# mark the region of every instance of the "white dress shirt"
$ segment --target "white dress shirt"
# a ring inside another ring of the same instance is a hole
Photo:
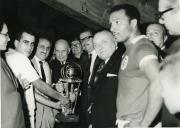
[[[88,83],[89,83],[93,70],[95,61],[97,56],[97,54],[94,49],[90,54],[92,54],[92,56],[90,68],[90,74],[88,79]]]
[[[36,60],[37,67],[35,67],[38,72],[40,77],[42,78],[41,70],[40,65],[40,63],[38,62],[42,61],[43,63],[43,67],[46,78],[46,83],[52,84],[51,83],[51,74],[49,65],[44,59],[43,61],[41,60],[36,56],[34,56],[35,62]]]

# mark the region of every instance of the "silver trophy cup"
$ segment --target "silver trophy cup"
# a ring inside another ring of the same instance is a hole
[[[70,103],[68,107],[66,106],[67,107],[62,106],[62,114],[61,112],[58,118],[61,122],[78,122],[79,120],[79,116],[77,112],[76,114],[76,108],[78,99],[80,95],[80,87],[82,80],[82,70],[80,65],[74,62],[68,62],[62,67],[60,71],[62,78],[59,78],[57,85],[62,86],[61,88],[61,92],[60,92],[64,97],[68,97],[70,99]]]

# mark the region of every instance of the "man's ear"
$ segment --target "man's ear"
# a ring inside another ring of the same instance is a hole
[[[131,22],[131,26],[134,28],[137,27],[137,19],[133,19],[129,22]]]
[[[19,44],[19,41],[17,40],[15,40],[14,43],[15,48],[17,48]]]

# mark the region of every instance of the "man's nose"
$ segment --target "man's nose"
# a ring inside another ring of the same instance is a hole
[[[113,26],[115,25],[111,24],[110,29],[111,32],[113,32],[115,27]]]
[[[7,39],[9,42],[10,40],[10,38],[8,34]]]
[[[32,45],[30,43],[28,46],[28,49],[32,49]]]
[[[47,48],[44,48],[43,51],[44,52],[46,53],[48,50]]]

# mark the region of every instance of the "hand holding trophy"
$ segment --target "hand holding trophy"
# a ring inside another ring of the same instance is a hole
[[[58,92],[63,93],[64,89],[64,86],[62,82],[61,81],[57,81],[59,82],[55,84],[55,88]]]
[[[78,63],[71,62],[64,65],[62,69],[61,67],[61,74],[62,78],[59,78],[59,80],[55,85],[56,90],[61,93],[61,95],[67,100],[62,101],[64,102],[62,106],[62,113],[59,114],[56,118],[62,122],[78,122],[79,118],[79,117],[75,112],[76,107],[77,103],[80,86],[80,84],[82,81],[81,79],[82,75],[82,71],[80,65],[76,64]],[[67,102],[69,102],[69,104],[67,105],[63,105]]]
[[[74,102],[76,98],[76,94],[72,92],[70,92],[69,97],[71,102]]]

